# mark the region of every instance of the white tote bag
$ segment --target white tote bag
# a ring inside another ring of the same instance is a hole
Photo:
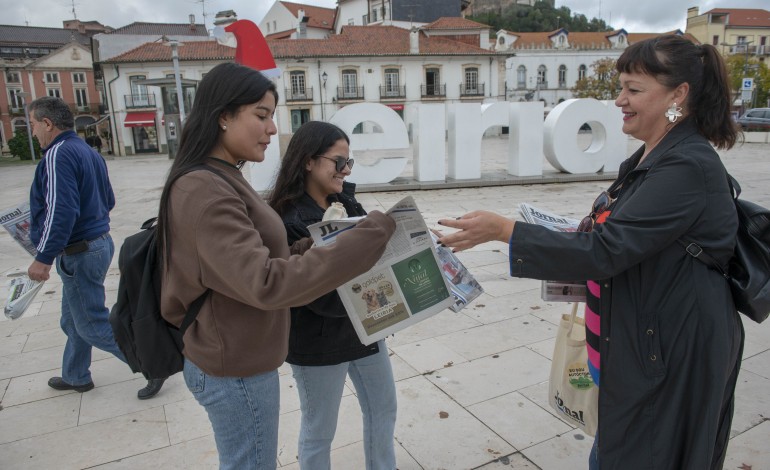
[[[549,390],[549,403],[561,418],[584,431],[587,435],[594,436],[596,431],[598,419],[598,388],[592,379],[588,369],[588,359],[586,347],[584,319],[577,316],[578,302],[573,304],[571,315],[562,315],[556,338],[550,375]]]

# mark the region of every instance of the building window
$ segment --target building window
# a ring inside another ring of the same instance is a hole
[[[73,83],[79,84],[83,84],[86,83],[86,74],[81,72],[72,73]]]
[[[527,70],[525,66],[524,65],[520,65],[517,69],[517,88],[522,89],[526,88],[526,84]]]
[[[399,77],[399,69],[393,68],[385,69],[385,96],[400,96]]]
[[[719,35],[713,35],[712,40],[712,45],[715,46],[719,45]]]
[[[542,88],[547,88],[547,82],[546,77],[547,69],[545,65],[541,65],[538,67],[537,76],[537,84]]]
[[[372,16],[372,22],[374,22],[378,21],[378,19],[377,8],[373,8],[371,18]]]
[[[305,73],[302,71],[290,71],[291,94],[293,98],[304,96],[306,95],[306,86]]]
[[[27,131],[27,127],[26,120],[22,118],[20,119],[16,119],[12,121],[12,128],[13,134],[14,136],[22,130],[25,134]]]
[[[10,84],[12,83],[16,84],[20,84],[21,82],[20,73],[18,72],[7,72],[6,75],[6,82]]]
[[[357,72],[354,70],[348,70],[342,70],[343,97],[357,97]]]
[[[304,124],[310,120],[310,113],[309,109],[291,109],[291,119],[292,133],[294,133]]]
[[[465,84],[464,89],[466,93],[473,94],[478,94],[479,90],[479,86],[478,79],[479,72],[477,67],[469,67],[465,69],[464,75],[465,79]]]
[[[578,69],[578,80],[581,80],[586,78],[587,74],[587,68],[585,64],[581,64]]]
[[[442,96],[446,93],[440,81],[440,69],[435,67],[425,69],[425,89],[424,96]]]
[[[76,103],[79,111],[83,111],[88,107],[87,92],[86,88],[77,88],[74,90]]]
[[[48,83],[59,83],[59,76],[58,72],[46,72],[45,75],[45,82]]]
[[[567,78],[566,80],[567,73],[567,69],[565,65],[560,65],[558,71],[558,75],[559,87],[561,88],[565,88],[567,83]]]
[[[134,107],[145,107],[149,106],[149,99],[146,85],[138,83],[146,79],[146,75],[135,75],[129,77],[129,80],[131,88],[131,102]]]
[[[738,36],[737,38],[737,42],[740,46],[740,44],[744,44],[748,41],[747,40],[746,36]]]
[[[20,89],[10,88],[8,89],[9,99],[9,107],[13,110],[18,111],[23,108],[23,98],[19,94],[23,91]]]
[[[52,97],[61,98],[61,92],[59,88],[47,88],[47,96]]]

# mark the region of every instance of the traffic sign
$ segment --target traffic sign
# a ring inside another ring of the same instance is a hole
[[[749,78],[747,77],[742,79],[742,90],[752,90],[753,88],[753,78]]]

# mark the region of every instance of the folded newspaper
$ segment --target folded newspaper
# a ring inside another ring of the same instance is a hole
[[[455,312],[459,312],[465,306],[484,292],[484,290],[463,264],[450,249],[437,244],[437,239],[435,235],[431,233],[432,240],[440,262],[442,272],[449,282],[450,289],[455,301],[449,308]]]
[[[9,287],[9,294],[4,311],[6,317],[12,320],[17,319],[22,316],[32,302],[36,295],[43,286],[44,282],[34,281],[25,275],[12,278]]]
[[[361,342],[368,345],[406,327],[426,319],[456,304],[449,282],[444,274],[429,231],[412,197],[405,197],[385,213],[396,221],[396,230],[388,243],[382,256],[372,269],[341,286],[337,290]],[[323,246],[334,243],[338,235],[355,226],[360,218],[321,221],[308,227],[316,245]]]
[[[36,256],[36,250],[34,245],[30,239],[30,207],[28,202],[21,203],[14,207],[0,212],[0,224],[7,230],[14,240],[32,256]]]
[[[526,222],[543,226],[551,230],[565,232],[576,232],[580,220],[565,217],[549,212],[526,203],[520,203],[519,208],[520,212]],[[546,301],[571,302],[585,302],[586,290],[586,286],[584,281],[542,281],[541,290],[541,298]]]

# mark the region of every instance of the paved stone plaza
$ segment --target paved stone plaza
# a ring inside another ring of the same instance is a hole
[[[487,292],[459,314],[447,310],[387,339],[395,374],[399,409],[395,435],[399,470],[430,469],[587,469],[587,456],[593,440],[553,415],[547,402],[549,368],[558,318],[569,310],[568,305],[541,301],[539,281],[509,278],[506,245],[491,242],[459,255]],[[185,386],[180,373],[170,378],[157,398],[140,402],[135,393],[146,381],[110,355],[94,350],[92,372],[96,388],[84,394],[54,391],[45,384],[49,377],[59,374],[65,338],[59,327],[61,283],[54,273],[23,318],[14,321],[0,319],[0,469],[134,469],[139,468],[194,469],[217,468],[217,453],[208,419]],[[367,210],[386,209],[408,194],[414,197],[430,227],[437,227],[436,220],[483,208],[516,217],[518,202],[528,202],[567,216],[582,217],[608,180],[563,183],[426,190],[361,192],[359,199]],[[770,469],[770,321],[761,326],[745,321],[747,337],[726,469]],[[159,194],[170,163],[164,155],[118,158],[107,161],[118,204],[111,214],[116,247],[156,211]],[[770,144],[746,144],[722,155],[729,170],[741,182],[746,198],[770,207]],[[362,425],[353,387],[349,384],[342,402],[340,420],[332,454],[333,469],[363,470]],[[299,404],[289,366],[283,365],[281,372],[281,413],[278,460],[280,469],[296,469]],[[27,199],[34,166],[0,166],[0,207],[8,207]],[[0,294],[6,302],[8,276],[25,270],[31,261],[4,230],[0,235]],[[506,139],[490,138],[484,141],[482,172],[487,179],[504,179]],[[119,278],[115,256],[107,281],[108,305],[114,302]]]

